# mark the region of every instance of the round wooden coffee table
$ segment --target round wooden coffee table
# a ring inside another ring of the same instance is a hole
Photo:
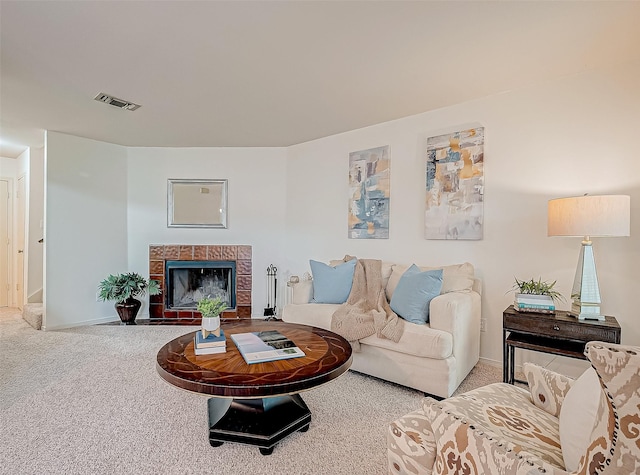
[[[188,333],[171,341],[162,347],[157,355],[157,370],[164,380],[182,389],[214,396],[208,400],[209,428],[209,439],[212,446],[218,446],[225,442],[237,442],[258,446],[263,455],[269,455],[277,443],[294,432],[308,430],[312,414],[298,393],[311,389],[335,379],[349,369],[352,359],[351,345],[342,337],[332,332],[314,327],[277,321],[249,321],[245,320],[221,324],[226,336],[226,353],[195,356],[193,344],[195,332]],[[247,364],[229,336],[235,333],[256,332],[277,330],[296,344],[307,356],[264,363]]]

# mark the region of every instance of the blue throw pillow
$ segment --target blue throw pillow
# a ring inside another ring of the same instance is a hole
[[[414,264],[402,275],[394,292],[390,304],[391,309],[401,317],[410,322],[418,324],[426,324],[429,320],[429,305],[432,299],[441,293],[443,273],[442,269],[421,272],[419,268]]]
[[[341,304],[346,301],[350,293],[352,285],[356,262],[354,259],[333,267],[318,261],[310,260],[310,265],[313,277],[313,281],[314,302],[319,303]]]

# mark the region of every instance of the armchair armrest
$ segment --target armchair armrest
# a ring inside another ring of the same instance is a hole
[[[537,365],[530,363],[524,363],[524,371],[528,384],[533,404],[550,414],[559,417],[561,407],[565,397],[572,385],[574,381],[573,379],[546,369]]]
[[[598,412],[600,419],[591,435],[592,442],[588,448],[587,453],[582,459],[582,467],[601,465],[603,472],[605,466],[613,467],[616,473],[637,473],[640,466],[640,440],[639,433],[640,417],[637,410],[640,405],[640,393],[638,389],[640,380],[640,347],[592,341],[586,344],[585,354],[600,378],[601,385],[607,396],[600,401],[606,401],[606,410]]]
[[[389,424],[387,435],[387,445],[388,473],[396,475],[405,474],[421,474],[430,475],[435,461],[435,441],[431,425],[422,410],[416,410],[401,417]]]
[[[448,399],[440,402],[426,397],[423,401],[423,410],[434,432],[436,456],[434,467],[434,473],[445,474],[476,473],[487,474],[524,475],[542,474],[567,475],[567,472],[532,453],[524,450],[521,444],[516,444],[479,425],[466,414],[456,410],[455,403],[447,404]],[[453,399],[465,398],[462,396]]]

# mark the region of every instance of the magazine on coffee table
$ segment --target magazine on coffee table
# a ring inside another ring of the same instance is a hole
[[[229,336],[236,345],[246,362],[250,364],[302,357],[306,354],[301,350],[289,339],[277,331],[273,331],[253,332],[234,334]]]

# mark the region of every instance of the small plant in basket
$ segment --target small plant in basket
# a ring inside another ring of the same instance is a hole
[[[515,293],[514,309],[528,312],[555,313],[555,302],[565,301],[561,293],[554,289],[557,281],[550,282],[540,279],[520,280],[516,278],[511,290]]]

